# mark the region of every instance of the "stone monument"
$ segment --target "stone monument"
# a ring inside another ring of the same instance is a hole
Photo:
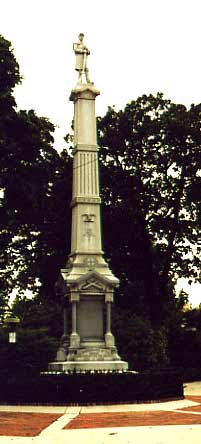
[[[67,263],[66,268],[62,269],[58,285],[62,286],[64,294],[64,300],[71,308],[71,322],[68,323],[66,307],[64,302],[64,331],[55,362],[49,363],[48,371],[56,371],[113,370],[126,370],[128,366],[127,362],[122,361],[118,354],[115,344],[115,340],[111,330],[111,305],[113,301],[113,293],[119,282],[109,268],[103,256],[101,240],[100,200],[99,187],[98,150],[96,130],[95,99],[100,93],[89,79],[89,71],[87,65],[87,58],[90,52],[83,42],[84,35],[79,33],[79,42],[73,45],[76,58],[76,71],[78,71],[78,81],[70,96],[70,100],[74,102],[74,148],[73,169],[72,216],[71,251]],[[68,324],[72,324],[70,332]]]

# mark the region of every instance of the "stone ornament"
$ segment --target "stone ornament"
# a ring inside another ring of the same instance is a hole
[[[80,33],[78,37],[79,38],[79,42],[73,44],[73,49],[75,53],[76,57],[76,61],[75,70],[78,71],[78,84],[82,84],[82,76],[85,75],[87,85],[88,84],[90,84],[89,71],[87,64],[87,58],[90,53],[89,49],[87,48],[83,42],[84,37],[84,33]]]
[[[90,270],[94,270],[97,266],[97,261],[95,257],[91,256],[90,256],[86,258],[85,258],[83,262],[84,266]]]

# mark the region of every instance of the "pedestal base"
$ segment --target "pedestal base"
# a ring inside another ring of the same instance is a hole
[[[86,371],[98,371],[96,370],[103,371],[126,371],[128,368],[128,363],[124,361],[119,360],[120,361],[67,361],[53,362],[49,363],[48,368],[48,372],[66,372],[71,371],[79,372]]]
[[[112,344],[110,346],[106,347],[104,340],[100,340],[82,341],[79,347],[75,347],[69,346],[66,352],[62,347],[58,350],[57,355],[55,361],[49,363],[48,367],[48,371],[59,372],[78,371],[76,372],[89,371],[124,371],[128,370],[128,363],[121,359],[114,344],[114,338],[111,333],[106,336],[105,341]]]

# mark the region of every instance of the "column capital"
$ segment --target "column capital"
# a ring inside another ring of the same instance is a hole
[[[105,296],[105,303],[112,303],[114,299],[113,292],[114,291],[106,291]]]
[[[70,301],[73,302],[79,302],[80,298],[79,292],[77,291],[75,291],[71,290],[70,295]]]
[[[93,83],[88,83],[90,84],[82,84],[78,85],[72,90],[70,95],[69,100],[74,102],[78,100],[79,98],[82,99],[94,100],[100,93],[100,91],[95,88]]]

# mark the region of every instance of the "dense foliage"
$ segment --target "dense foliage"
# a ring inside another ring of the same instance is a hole
[[[37,294],[40,287],[40,296],[47,299],[54,298],[54,286],[58,273],[59,267],[63,265],[69,240],[66,222],[70,220],[70,208],[69,208],[71,176],[70,162],[67,162],[68,155],[64,153],[60,157],[53,146],[53,137],[54,127],[46,118],[38,117],[33,110],[25,111],[17,111],[13,94],[14,88],[20,81],[19,68],[14,56],[10,42],[0,37],[0,154],[1,158],[0,173],[0,187],[3,193],[0,210],[0,251],[1,273],[1,302],[3,306],[14,288],[20,293],[27,289]]]
[[[9,378],[2,377],[0,381],[0,403],[16,404],[69,405],[112,404],[139,402],[151,400],[174,399],[183,397],[183,389],[182,378],[179,373],[174,371],[159,372],[149,372],[140,374],[136,374],[129,372],[120,373],[110,372],[102,373],[98,371],[82,373],[75,373],[47,375],[35,375],[31,378],[27,375],[23,375],[13,376]]]
[[[182,276],[191,280],[199,278],[201,259],[200,233],[201,225],[201,195],[200,191],[201,179],[201,105],[193,106],[188,111],[184,105],[177,105],[163,98],[162,93],[155,96],[143,96],[127,105],[124,110],[117,111],[113,108],[109,108],[105,116],[98,119],[100,154],[103,166],[102,171],[104,213],[105,225],[110,227],[104,234],[105,250],[111,259],[111,263],[122,283],[122,293],[129,295],[129,300],[135,309],[147,306],[149,316],[153,322],[163,321],[171,308],[172,284],[177,276]]]

